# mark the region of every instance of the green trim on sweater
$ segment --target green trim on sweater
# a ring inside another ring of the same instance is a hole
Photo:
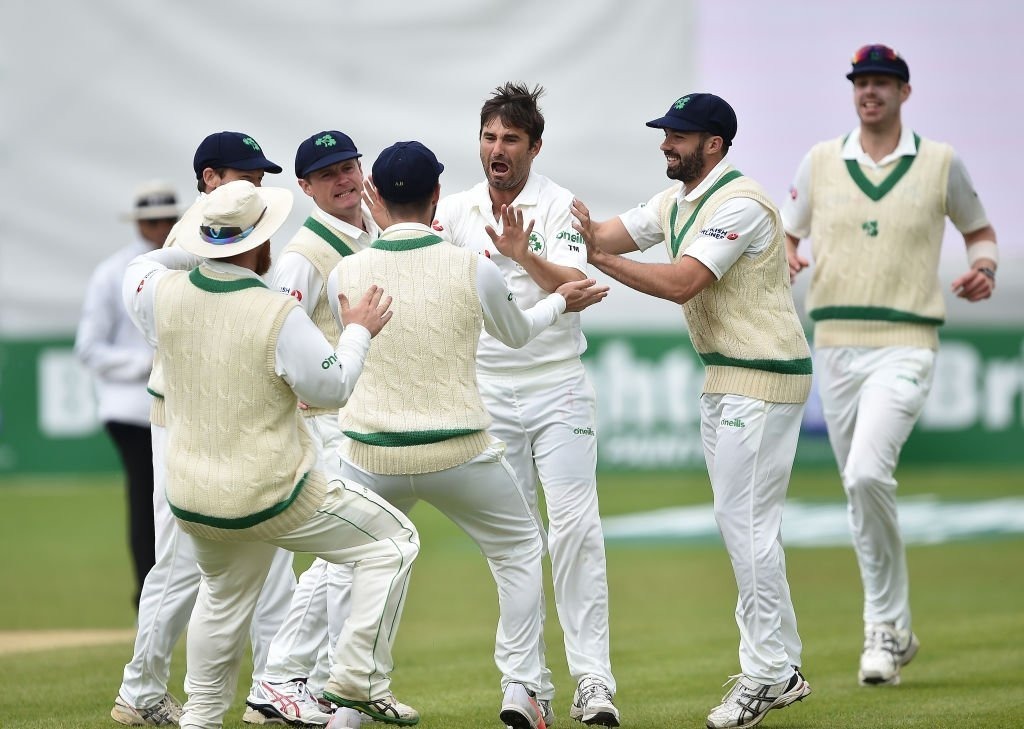
[[[812,375],[812,359],[808,357],[789,360],[751,359],[734,358],[715,352],[697,354],[705,366],[724,366],[737,367],[790,375]]]
[[[814,309],[809,312],[810,318],[815,321],[836,320],[863,320],[917,323],[921,324],[940,325],[944,324],[944,319],[920,316],[911,312],[903,311],[886,307],[868,306],[828,306]]]
[[[678,202],[674,203],[671,214],[669,235],[671,236],[671,250],[673,261],[677,256],[682,242],[705,202],[718,190],[730,182],[743,176],[740,171],[734,169],[724,175],[713,185],[707,191],[693,210],[690,217],[677,236],[674,232],[678,210]]]
[[[303,226],[311,231],[322,239],[343,257],[353,255],[354,251],[338,236],[332,231],[319,221],[311,216],[304,221]]]
[[[396,252],[409,251],[445,242],[443,238],[432,235],[426,235],[418,238],[400,239],[388,239],[380,238],[373,242],[371,247],[375,249]]]
[[[877,186],[868,179],[861,169],[857,160],[845,160],[846,167],[851,177],[864,194],[876,202],[882,199],[899,181],[909,170],[916,159],[916,155],[908,155],[903,157],[890,174]],[[915,148],[920,149],[920,137],[914,133]]]
[[[344,434],[353,440],[364,444],[383,447],[404,447],[437,443],[480,432],[475,429],[441,429],[439,430],[413,431],[394,433],[361,433],[345,430]]]
[[[256,287],[268,288],[265,283],[258,279],[248,277],[232,280],[220,280],[207,277],[197,267],[189,273],[189,281],[202,290],[214,293],[230,293]]]
[[[296,500],[300,495],[305,485],[308,473],[303,475],[290,494],[287,499],[259,512],[241,517],[228,518],[211,516],[191,512],[176,507],[168,502],[172,513],[175,517],[184,521],[196,523],[227,530],[238,530],[250,528],[266,521],[286,511]]]

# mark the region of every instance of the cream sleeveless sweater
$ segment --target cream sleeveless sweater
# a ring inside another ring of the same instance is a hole
[[[162,277],[155,298],[158,351],[165,378],[167,430],[167,500],[182,529],[195,536],[228,541],[263,540],[285,533],[304,523],[321,504],[327,487],[324,477],[313,469],[317,453],[297,411],[297,397],[275,370],[277,338],[283,322],[298,302],[269,290],[259,280],[220,274],[202,266],[190,272],[174,272]]]
[[[475,362],[483,315],[476,283],[477,253],[455,247],[433,234],[405,230],[388,232],[362,253],[343,259],[337,266],[339,292],[356,301],[372,283],[379,285],[393,298],[393,318],[374,339],[353,395],[340,413],[341,427],[349,439],[343,446],[350,461],[369,472],[387,475],[429,473],[460,465],[480,454],[491,441],[486,431],[491,421],[479,395]]]
[[[683,305],[692,343],[704,365],[706,374],[703,393],[736,394],[771,402],[788,403],[805,403],[810,390],[812,366],[808,344],[794,306],[783,242],[784,234],[779,212],[760,185],[730,167],[700,199],[677,207],[679,184],[663,194],[661,217],[671,260],[678,261],[719,207],[728,200],[739,197],[753,199],[768,210],[774,219],[776,233],[769,246],[755,257],[741,256],[724,275]]]
[[[320,291],[316,292],[316,303],[310,317],[333,347],[337,345],[340,335],[340,331],[327,298],[327,281],[330,273],[344,256],[351,255],[361,249],[360,245],[341,231],[310,215],[281,253],[295,252],[307,259],[320,275],[322,283]],[[311,407],[300,412],[306,417],[330,413],[337,413],[336,409]]]
[[[938,344],[937,327],[943,323],[946,312],[937,275],[946,214],[946,194],[952,147],[915,136],[918,153],[878,170],[863,168],[855,161],[841,159],[842,139],[819,143],[811,152],[811,185],[813,272],[807,302],[808,313],[815,322],[815,347],[850,346],[913,346],[936,349]]]

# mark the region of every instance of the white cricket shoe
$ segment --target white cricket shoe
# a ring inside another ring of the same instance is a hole
[[[130,726],[178,726],[182,713],[182,704],[174,697],[170,693],[166,693],[156,704],[144,708],[134,707],[125,700],[119,694],[111,711],[111,717],[119,723]]]
[[[745,729],[757,725],[770,710],[785,707],[804,698],[811,693],[811,688],[799,671],[794,670],[793,676],[777,684],[761,684],[742,674],[730,676],[725,685],[734,680],[733,688],[722,698],[722,703],[709,713],[706,723],[707,729]]]
[[[326,729],[359,729],[361,726],[375,724],[374,720],[367,715],[362,713],[358,710],[346,707],[340,707],[334,711],[331,721],[328,725]]]
[[[393,693],[389,692],[379,699],[367,701],[348,699],[329,691],[325,690],[322,697],[338,706],[335,716],[344,708],[354,709],[381,723],[403,725],[416,725],[419,721],[419,713],[412,707],[399,702]]]
[[[917,653],[920,645],[916,636],[910,631],[899,631],[890,623],[869,624],[865,628],[865,640],[859,668],[858,679],[860,685],[900,685],[900,668],[910,663]]]
[[[601,679],[588,676],[580,680],[575,691],[572,705],[570,709],[570,717],[588,725],[598,725],[612,727],[618,727],[620,723],[619,713],[613,701],[613,696],[609,688]]]
[[[543,711],[535,695],[522,684],[517,682],[509,682],[506,687],[499,716],[500,720],[508,727],[512,729],[546,729],[546,725]]]
[[[247,708],[242,721],[249,724],[282,724],[301,727],[325,727],[332,717],[326,712],[314,696],[308,692],[305,681],[296,679],[281,683],[259,681],[254,684],[246,701]]]
[[[536,699],[538,705],[546,728],[549,729],[553,726],[555,719],[553,708],[552,710],[551,700],[541,699]],[[513,729],[513,727],[506,725],[506,729]]]

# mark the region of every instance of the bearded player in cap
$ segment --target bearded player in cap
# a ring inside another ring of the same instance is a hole
[[[860,685],[898,685],[901,669],[915,657],[920,643],[912,630],[906,555],[898,523],[895,471],[902,448],[924,408],[932,380],[940,326],[946,314],[937,270],[947,215],[964,238],[969,269],[950,284],[954,295],[974,303],[992,296],[998,259],[996,236],[964,165],[950,146],[918,136],[901,121],[901,108],[911,95],[909,66],[892,48],[874,43],[856,51],[848,74],[860,125],[843,137],[818,144],[803,158],[782,213],[792,276],[810,264],[798,251],[800,238],[811,237],[814,265],[806,306],[815,323],[814,338],[818,382],[829,438],[848,500],[850,525],[864,591],[864,641],[858,673]]]
[[[502,703],[498,718],[515,729],[544,729],[545,721],[535,696],[541,685],[540,620],[542,539],[539,526],[504,454],[504,444],[487,433],[491,419],[481,399],[476,373],[477,346],[482,329],[511,347],[521,347],[552,325],[565,311],[578,311],[604,298],[607,290],[590,279],[565,283],[527,310],[520,309],[497,266],[488,259],[444,241],[430,226],[440,194],[439,176],[443,168],[431,151],[418,142],[400,142],[384,150],[374,164],[371,177],[391,223],[367,251],[343,259],[329,277],[329,290],[349,295],[374,280],[395,294],[394,319],[375,342],[358,386],[341,414],[343,475],[366,485],[406,512],[422,499],[434,505],[472,538],[487,559],[498,589],[500,619],[495,659],[501,673]],[[522,214],[503,205],[501,235],[491,229],[490,236],[513,245],[525,245],[533,226],[524,229]],[[336,714],[331,727],[342,726]]]
[[[152,433],[152,464],[154,484],[152,508],[155,525],[155,564],[145,577],[140,600],[136,639],[132,658],[126,667],[110,716],[120,723],[135,726],[164,726],[177,724],[181,711],[180,703],[168,690],[173,649],[186,627],[198,593],[201,577],[190,537],[178,527],[168,507],[165,492],[165,453],[166,433],[162,367],[158,357],[154,362],[148,385],[152,398],[149,415]],[[192,207],[203,205],[207,195],[226,182],[245,180],[259,187],[265,173],[280,173],[282,168],[267,158],[256,140],[245,132],[223,131],[207,135],[194,152],[193,167],[200,195]],[[258,602],[251,630],[254,686],[262,677],[271,641],[286,613],[295,583],[291,554],[285,550],[278,550]],[[162,242],[165,247],[173,247],[178,233],[177,224]]]
[[[270,267],[270,238],[291,211],[291,192],[240,181],[224,184],[182,219],[176,245],[135,259],[127,271],[122,296],[133,320],[156,349],[164,370],[167,426],[167,500],[180,527],[191,536],[203,578],[188,632],[188,694],[179,726],[218,729],[234,692],[246,629],[277,548],[313,553],[333,563],[355,563],[353,600],[327,688],[340,700],[382,722],[409,725],[419,721],[416,711],[396,700],[390,689],[391,644],[401,616],[411,564],[419,550],[416,530],[404,515],[360,485],[327,480],[316,467],[318,453],[297,410],[298,399],[318,407],[340,407],[351,396],[373,336],[388,322],[390,301],[377,286],[370,286],[353,307],[343,297],[339,303],[341,320],[347,326],[336,347],[327,341],[294,299],[270,290],[260,278]]]
[[[787,706],[812,692],[799,669],[802,648],[787,579],[781,537],[782,514],[812,371],[808,346],[792,299],[780,215],[763,188],[729,164],[725,157],[737,132],[736,114],[726,101],[713,94],[691,93],[676,100],[665,115],[646,124],[665,133],[660,148],[667,160],[667,177],[679,181],[641,206],[603,223],[594,223],[582,201],[573,202],[576,226],[586,241],[590,264],[637,291],[681,304],[694,347],[705,366],[706,375],[701,398],[701,435],[714,498],[715,516],[732,564],[738,588],[736,619],[740,633],[740,674],[733,677],[735,684],[706,718],[709,729],[737,729],[754,726],[771,710]],[[661,244],[667,245],[670,264],[647,264],[616,255]]]
[[[362,200],[363,176],[359,152],[351,138],[343,132],[330,130],[314,133],[300,144],[295,155],[295,173],[301,190],[315,202],[310,214],[274,263],[273,287],[293,297],[331,343],[338,340],[340,332],[328,301],[326,281],[329,274],[341,259],[369,246],[380,231]],[[335,644],[345,617],[351,585],[351,569],[316,559],[301,575],[292,597],[290,609],[270,647],[264,679],[255,683],[247,701],[246,723],[265,723],[260,719],[325,724],[331,717],[313,699],[323,691],[329,665],[329,648]],[[317,466],[333,479],[339,474],[338,447],[342,438],[337,409],[303,406],[300,411],[321,455]]]

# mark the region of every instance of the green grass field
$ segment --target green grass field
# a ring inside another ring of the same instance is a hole
[[[1024,538],[1004,538],[909,548],[915,628],[922,641],[921,653],[905,671],[902,687],[861,689],[855,679],[861,640],[861,594],[854,556],[850,548],[787,549],[789,576],[805,648],[803,669],[814,690],[805,702],[769,714],[761,726],[794,728],[1015,727],[1024,725]],[[617,699],[625,728],[703,727],[706,711],[719,701],[727,675],[737,672],[737,631],[733,618],[736,588],[721,544],[614,543],[608,546],[613,664],[619,686]],[[131,628],[130,581],[119,478],[0,479],[0,630]],[[396,648],[395,694],[419,709],[426,729],[498,729],[499,677],[491,659],[496,615],[494,588],[485,564],[470,541],[425,504],[412,513],[421,530],[422,546]],[[115,727],[108,714],[132,645],[126,641],[97,647],[0,654],[0,727],[33,729]],[[661,475],[607,475],[601,481],[602,511],[609,515],[711,501],[704,473]],[[900,496],[931,494],[949,501],[1019,495],[1024,481],[1021,471],[902,470]],[[548,659],[557,679],[556,728],[576,725],[567,717],[573,686],[566,669],[553,605],[547,621]],[[795,474],[790,496],[817,501],[842,501],[841,489],[832,470],[805,470]],[[247,676],[224,726],[238,728],[248,680]],[[179,645],[171,690],[182,697],[183,651]]]

